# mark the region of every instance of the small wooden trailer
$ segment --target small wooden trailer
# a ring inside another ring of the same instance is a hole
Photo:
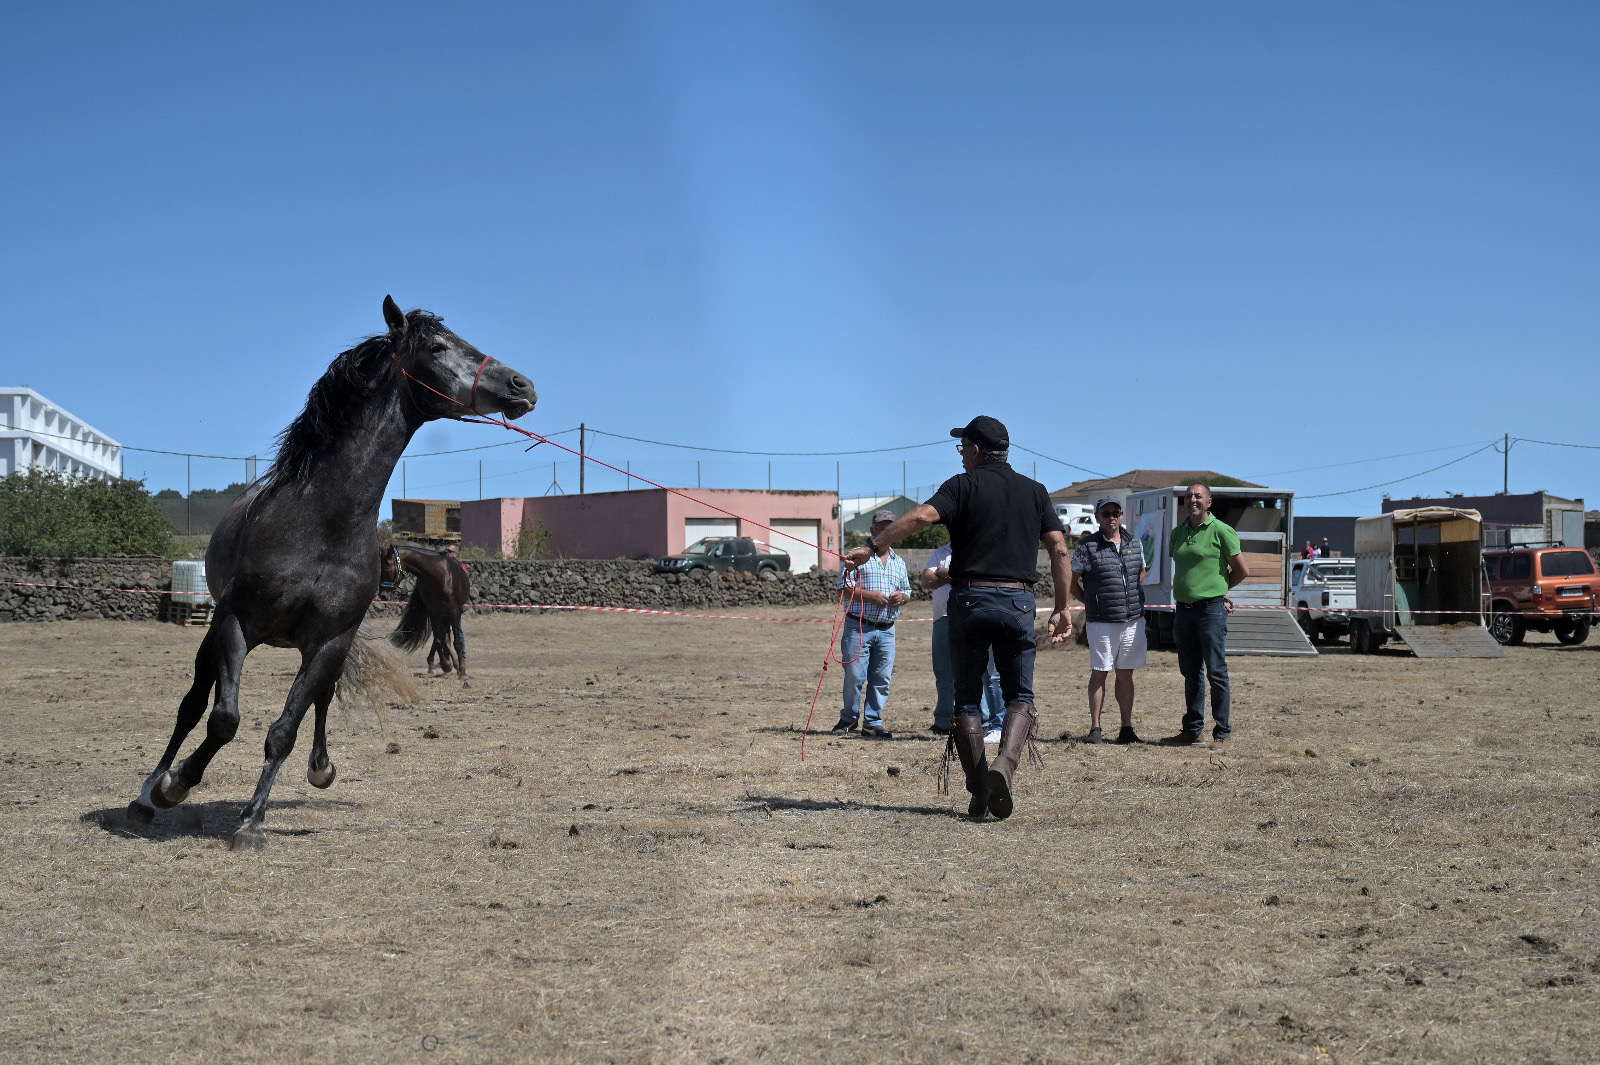
[[[1391,638],[1402,642],[1419,658],[1473,657],[1480,658],[1505,657],[1507,653],[1486,628],[1489,605],[1483,574],[1480,513],[1474,510],[1426,506],[1357,519],[1355,535],[1357,583],[1356,608],[1349,634],[1352,653],[1372,654]]]
[[[1293,492],[1289,490],[1213,487],[1212,516],[1233,528],[1239,537],[1242,557],[1251,576],[1229,593],[1237,608],[1228,620],[1227,655],[1314,656],[1318,654],[1288,607],[1289,571],[1292,549]],[[1187,485],[1134,493],[1126,500],[1124,522],[1144,548],[1147,573],[1145,580],[1147,640],[1152,647],[1172,647],[1172,592],[1173,568],[1168,546],[1175,523],[1187,520],[1183,507]]]

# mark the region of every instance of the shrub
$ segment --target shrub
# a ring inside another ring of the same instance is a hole
[[[103,480],[65,476],[55,471],[35,468],[0,479],[0,555],[35,557],[103,557],[115,554],[170,556],[174,548],[170,526],[160,506],[145,489],[143,480]]]

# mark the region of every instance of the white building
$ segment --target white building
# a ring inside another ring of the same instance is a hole
[[[122,446],[28,387],[0,387],[0,477],[35,467],[57,471],[65,475],[111,479],[121,478],[123,474]]]

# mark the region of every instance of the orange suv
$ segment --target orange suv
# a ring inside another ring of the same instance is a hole
[[[1514,645],[1521,643],[1527,631],[1554,632],[1562,644],[1578,645],[1585,642],[1600,606],[1600,577],[1594,559],[1583,549],[1550,547],[1534,548],[1487,549],[1483,554],[1491,599],[1490,632],[1501,644]]]

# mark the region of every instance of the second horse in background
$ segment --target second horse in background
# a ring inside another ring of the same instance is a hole
[[[399,623],[388,639],[396,647],[406,652],[416,651],[431,634],[432,642],[428,657],[428,672],[431,677],[437,657],[441,674],[447,674],[454,669],[464,686],[469,686],[466,668],[466,650],[461,617],[470,600],[470,586],[466,569],[458,559],[446,554],[409,547],[393,547],[383,554],[383,582],[387,585],[397,581],[401,570],[414,576],[414,588]]]

